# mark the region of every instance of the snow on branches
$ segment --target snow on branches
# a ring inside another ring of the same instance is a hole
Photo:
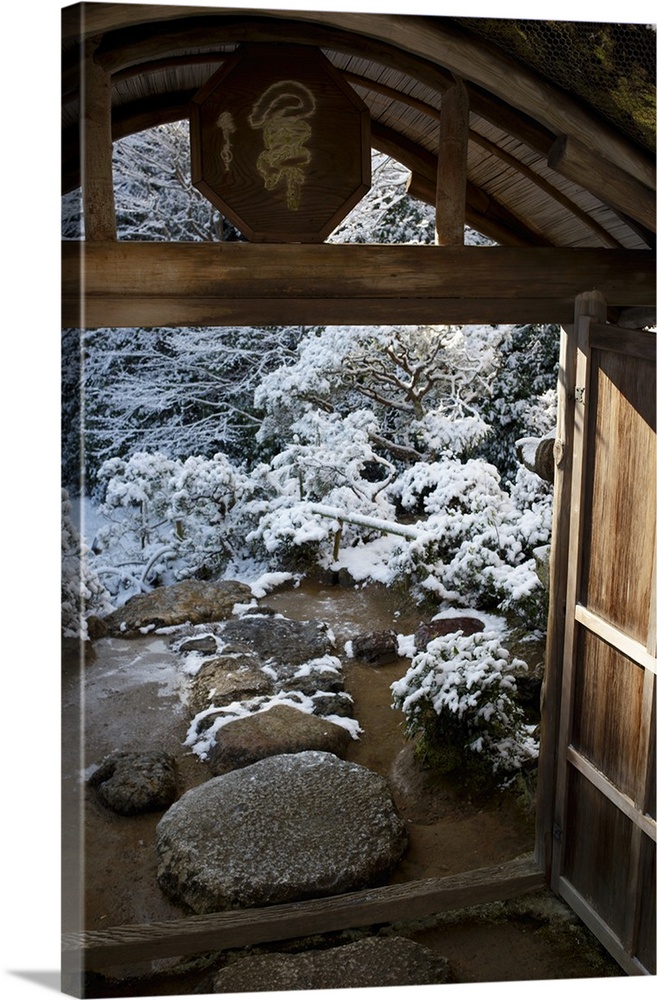
[[[497,633],[486,631],[467,636],[459,631],[430,641],[425,651],[415,655],[405,676],[391,685],[394,706],[404,713],[408,735],[418,738],[418,754],[431,757],[431,763],[445,773],[458,772],[460,777],[480,779],[491,772],[501,781],[507,780],[537,756],[538,747],[515,696],[517,687],[512,671],[526,666],[521,661],[510,658]]]

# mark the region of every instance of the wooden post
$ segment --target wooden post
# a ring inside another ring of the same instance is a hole
[[[465,84],[460,80],[443,94],[441,108],[440,143],[438,160],[436,202],[436,242],[440,245],[463,245],[464,241],[468,138],[469,132],[469,100]]]
[[[577,330],[583,316],[591,316],[593,321],[605,323],[607,316],[607,304],[598,291],[579,295],[575,303],[574,326],[562,329],[559,365],[557,424],[554,447],[555,469],[552,538],[550,557],[550,602],[544,679],[541,702],[541,731],[536,814],[535,863],[546,871],[549,884],[551,870],[555,795],[564,649],[566,598],[569,561],[575,386],[577,354]]]
[[[112,169],[111,94],[111,79],[104,69],[94,61],[94,55],[97,42],[92,40],[85,44],[81,86],[81,175],[85,234],[86,241],[116,241],[116,226]]]

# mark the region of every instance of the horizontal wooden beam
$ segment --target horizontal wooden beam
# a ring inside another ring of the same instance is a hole
[[[530,858],[520,858],[503,864],[447,877],[414,881],[303,902],[222,912],[155,923],[111,928],[103,931],[65,934],[63,938],[63,968],[95,969],[209,951],[218,951],[380,923],[397,923],[511,898],[544,889],[545,875]]]
[[[613,307],[654,305],[655,301],[655,254],[651,251],[490,247],[450,247],[391,245],[196,243],[120,242],[92,243],[65,241],[62,245],[62,302],[64,327],[203,325],[365,324],[369,325],[507,322],[570,323],[575,296],[584,289],[598,289]]]

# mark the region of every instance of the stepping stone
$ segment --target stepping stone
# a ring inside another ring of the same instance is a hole
[[[99,799],[106,807],[120,814],[131,815],[143,812],[167,809],[175,799],[177,792],[177,780],[175,760],[170,754],[163,752],[116,752],[106,756],[89,779],[89,784],[95,789]]]
[[[283,754],[291,754],[309,750],[327,751],[341,757],[346,753],[352,739],[348,730],[344,727],[285,704],[274,704],[271,708],[237,719],[226,724],[218,731],[215,744],[208,755],[207,762],[213,774],[217,775],[252,764],[267,757]]]
[[[345,762],[329,752],[309,751],[303,753],[278,755],[211,779],[187,792],[161,817],[156,830],[159,885],[173,900],[200,914],[239,907],[255,907],[339,894],[381,884],[399,862],[407,846],[407,830],[393,803],[386,780],[363,766]]]
[[[203,993],[229,993],[271,991],[370,988],[380,987],[432,985],[449,982],[452,978],[447,960],[412,940],[395,936],[368,937],[367,938],[333,948],[291,954],[279,953],[250,956],[231,963],[203,985]]]

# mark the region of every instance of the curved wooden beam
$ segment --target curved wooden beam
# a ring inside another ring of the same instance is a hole
[[[577,218],[607,245],[618,249],[623,245],[604,228],[575,203],[541,175],[537,173],[529,166],[497,145],[470,126],[469,133],[469,140],[485,149],[492,155],[502,160],[533,183],[561,205],[571,214]],[[352,72],[342,70],[344,78],[354,86],[364,90],[379,93],[406,105],[439,122],[441,117],[440,111],[423,101],[387,85]]]
[[[551,242],[510,211],[469,181],[466,186],[466,222],[478,231],[499,243],[510,246],[530,246],[543,247],[552,246]],[[372,122],[372,143],[375,148],[392,156],[409,169],[412,175],[408,193],[428,203],[435,203],[437,170],[437,157],[392,129]]]
[[[106,70],[122,78],[146,71],[145,63],[154,67],[179,60],[180,52],[195,46],[206,47],[208,57],[214,54],[220,57],[219,46],[247,41],[272,42],[281,40],[280,25],[273,20],[225,19],[218,28],[215,21],[182,21],[169,29],[145,37],[115,33],[103,39],[99,56]],[[288,38],[298,44],[318,46],[324,49],[358,57],[366,57],[397,70],[440,92],[448,88],[453,81],[452,76],[436,64],[398,49],[393,45],[322,25],[290,22]],[[501,100],[492,97],[477,87],[469,85],[471,107],[473,111],[546,157],[557,136]],[[75,100],[79,70],[74,54],[65,61],[63,73],[65,100]],[[189,60],[200,58],[195,54]]]
[[[655,165],[653,160],[583,108],[577,101],[490,45],[468,35],[446,19],[384,14],[302,11],[259,10],[257,16],[277,19],[281,23],[299,21],[342,29],[362,37],[392,45],[400,50],[422,58],[446,71],[478,85],[536,120],[556,135],[572,135],[650,188],[655,188]],[[116,6],[112,15],[112,5],[95,4],[85,8],[83,31],[90,35],[157,20],[172,22],[180,17],[189,18],[216,16],[220,21],[222,14],[208,7]]]

